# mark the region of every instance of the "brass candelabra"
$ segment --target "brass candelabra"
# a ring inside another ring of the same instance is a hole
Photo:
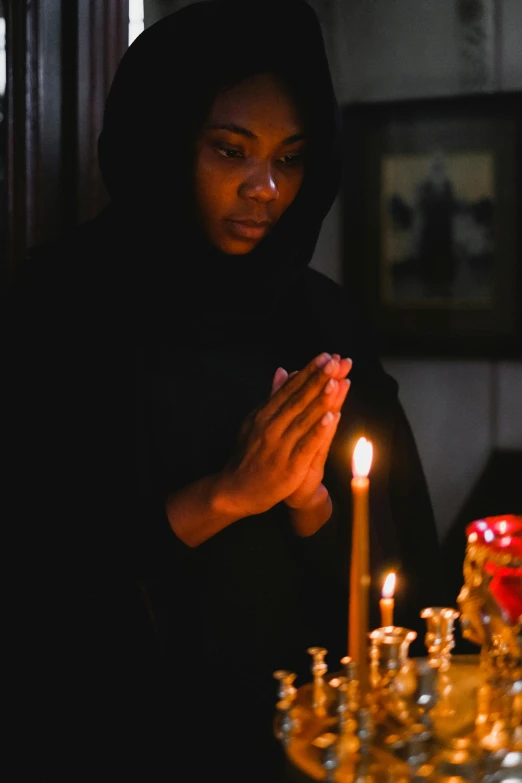
[[[334,783],[403,783],[427,780],[437,783],[520,783],[522,779],[522,517],[508,516],[479,519],[467,527],[468,542],[464,567],[464,583],[457,602],[459,607],[427,607],[420,613],[426,624],[424,640],[427,656],[419,658],[409,657],[410,643],[418,636],[413,630],[392,625],[374,629],[367,634],[367,658],[364,663],[369,683],[361,689],[358,663],[346,655],[332,674],[328,672],[326,648],[310,647],[312,681],[296,688],[296,674],[281,670],[274,673],[280,684],[274,729],[292,765],[311,780],[325,780]],[[481,647],[478,655],[454,655],[454,623],[459,620],[463,635]]]

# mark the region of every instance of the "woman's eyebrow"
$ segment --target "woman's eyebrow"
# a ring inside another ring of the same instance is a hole
[[[257,140],[258,136],[251,131],[241,126],[231,123],[225,123],[223,124],[215,124],[207,126],[209,130],[226,130],[233,133],[241,135],[251,139]],[[283,140],[282,144],[290,144],[307,138],[305,133],[300,132],[292,135]]]

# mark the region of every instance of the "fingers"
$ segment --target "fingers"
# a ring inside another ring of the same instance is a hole
[[[280,405],[293,394],[306,385],[307,381],[313,378],[314,380],[321,379],[325,383],[332,372],[333,366],[330,354],[326,353],[322,353],[306,365],[302,370],[292,373],[292,378],[289,378],[281,391],[280,398],[276,401]],[[273,411],[274,413],[278,405],[273,405]]]
[[[319,431],[319,441],[316,445],[317,450],[312,459],[310,469],[322,477],[325,463],[341,417],[340,411],[348,393],[351,383],[349,379],[343,378],[338,381],[332,379],[328,380],[327,387],[332,384],[335,388],[330,397],[329,413],[323,416],[319,423],[324,426],[326,418],[329,417],[330,412],[334,417],[331,421],[331,426],[326,425],[321,436],[321,428],[317,426],[317,421],[312,426],[316,433]],[[314,440],[313,430],[310,430],[310,441],[305,441],[312,444]],[[299,444],[302,439],[298,439],[294,448],[300,448]],[[312,415],[313,406],[309,406],[309,410]]]
[[[345,376],[350,372],[352,365],[352,359],[340,359],[338,354],[332,354],[332,359],[336,360],[340,363],[338,369],[327,383],[324,389],[325,394],[330,393],[328,409],[335,413],[341,410],[352,382]]]
[[[278,367],[274,375],[271,391],[271,396],[285,383],[289,376],[287,372],[283,367]]]
[[[339,363],[338,373],[331,377],[337,381],[335,392],[335,396],[332,397],[331,404],[329,408],[334,414],[341,409],[345,400],[351,384],[350,380],[346,378],[352,367],[352,360],[348,358],[341,359],[339,354],[332,354],[332,359],[336,359]]]
[[[336,360],[339,364],[339,369],[338,373],[333,376],[338,379],[345,377],[350,372],[352,365],[352,360],[349,358],[341,358],[340,354],[332,353],[332,359]]]
[[[332,377],[339,379],[346,377],[352,366],[352,360],[348,358],[342,359],[339,354],[332,354],[330,358],[334,360],[334,363],[330,369],[332,370]],[[282,367],[278,367],[276,371],[272,382],[271,397],[289,380],[293,378],[300,373],[296,370],[289,373]],[[313,361],[323,364],[323,358],[329,354],[322,354]]]
[[[352,367],[352,360],[349,358],[340,358],[336,360],[339,362],[339,366],[338,373],[332,377],[334,377],[337,379],[345,378],[349,373]],[[339,355],[335,355],[336,357]],[[331,357],[334,358],[334,356]]]
[[[344,378],[337,382],[337,387],[335,393],[335,397],[333,397],[331,402],[330,409],[334,414],[341,410],[347,395],[350,388],[351,382],[349,379]]]
[[[282,368],[277,369],[272,386],[273,390],[270,400],[261,408],[256,416],[257,423],[271,439],[278,439],[289,434],[293,442],[287,442],[286,447],[291,450],[295,441],[324,413],[330,410],[335,413],[339,410],[346,396],[348,388],[344,378],[350,370],[352,363],[350,359],[337,359],[338,354],[331,356],[325,353],[315,358],[301,371],[289,374]]]
[[[339,412],[335,414],[329,411],[314,424],[306,434],[297,440],[293,448],[291,455],[291,459],[305,460],[309,459],[309,466],[316,458],[319,462],[321,471],[322,471],[327,454],[339,422],[341,415]]]
[[[315,396],[304,409],[294,415],[289,421],[287,428],[283,431],[278,431],[281,446],[292,450],[294,445],[322,416],[328,412],[336,414],[340,411],[350,387],[350,381],[344,378],[338,381],[331,377],[325,385],[321,393]],[[281,423],[281,419],[277,423],[278,427]]]
[[[296,407],[296,403],[300,396],[306,395],[306,384],[313,377],[312,386],[308,386],[308,395],[311,400],[318,392],[322,385],[326,385],[329,376],[324,373],[324,366],[330,362],[330,354],[320,354],[300,371],[293,373],[291,378],[287,377],[281,384],[283,377],[282,368],[277,369],[272,383],[272,392],[269,399],[256,413],[255,418],[258,426],[264,429],[274,422],[275,437],[279,437],[287,426],[292,417],[292,407],[295,416],[306,404],[306,400]],[[291,406],[287,403],[292,398]]]
[[[320,433],[320,427],[314,429],[319,430],[318,435],[318,443],[316,443],[316,450],[310,462],[309,470],[322,480],[326,461],[330,448],[341,418],[341,413],[337,412],[326,426],[324,424],[324,417],[320,423],[324,432]],[[314,435],[311,433],[305,437],[305,441],[304,452],[313,447]],[[303,443],[296,444],[297,453],[303,453]]]
[[[265,416],[270,418],[276,436],[280,436],[294,418],[298,415],[317,397],[327,384],[330,378],[339,371],[339,363],[326,353],[315,359],[285,383],[271,399],[264,410]]]
[[[320,475],[322,476],[324,472],[324,466],[341,417],[341,413],[337,412],[334,417],[334,421],[332,422],[332,426],[328,427],[323,439],[319,446],[317,451],[312,460],[311,466],[310,467]]]
[[[288,374],[285,368],[279,367],[274,374],[274,378],[272,382],[271,393],[271,397],[288,379],[297,375],[298,371],[294,371]]]

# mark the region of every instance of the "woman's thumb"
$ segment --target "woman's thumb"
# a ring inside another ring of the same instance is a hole
[[[274,377],[272,383],[271,396],[285,383],[288,378],[288,374],[286,370],[279,366],[275,372]]]

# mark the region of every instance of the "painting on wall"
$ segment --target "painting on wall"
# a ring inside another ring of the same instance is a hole
[[[520,350],[520,269],[521,265],[520,219],[520,125],[515,108],[521,96],[503,94],[379,104],[360,104],[343,108],[343,129],[345,144],[343,189],[344,285],[355,286],[369,307],[382,354],[486,356],[513,355]]]
[[[390,304],[416,303],[420,306],[482,304],[490,306],[493,299],[493,218],[495,202],[494,157],[490,151],[450,152],[440,149],[428,154],[384,156],[381,165],[381,227],[382,237],[380,259],[383,300]]]

